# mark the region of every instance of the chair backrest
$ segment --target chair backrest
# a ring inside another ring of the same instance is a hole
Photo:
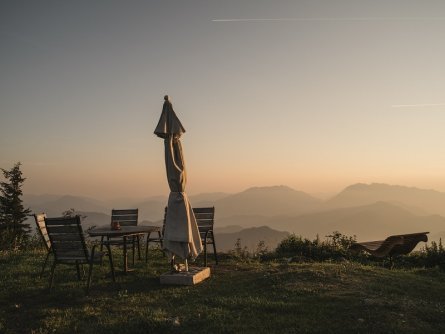
[[[136,226],[138,223],[138,209],[112,209],[111,222],[115,221],[119,221],[120,225],[123,226]]]
[[[47,250],[48,252],[51,248],[51,244],[47,231],[45,221],[46,216],[45,212],[40,214],[34,214],[34,217],[36,225],[38,231]]]
[[[205,233],[208,231],[213,231],[214,221],[215,207],[202,207],[200,208],[193,208],[193,210],[200,233]],[[166,207],[165,206],[163,222],[162,235],[163,235],[165,227],[167,212],[168,208]]]
[[[88,261],[89,255],[88,249],[86,245],[79,215],[74,217],[45,218],[45,222],[53,253],[56,261]]]
[[[215,207],[203,207],[199,208],[193,208],[193,210],[197,223],[199,231],[204,234],[208,231],[213,231],[214,221]]]

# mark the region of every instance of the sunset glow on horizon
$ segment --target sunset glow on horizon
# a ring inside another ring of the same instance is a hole
[[[167,1],[159,2],[83,1],[34,2],[3,1],[0,5],[0,143],[0,168],[8,169],[21,160],[26,194],[74,194],[98,198],[143,197],[167,194],[163,142],[153,134],[161,112],[164,94],[169,94],[176,112],[186,130],[182,140],[188,176],[187,191],[191,194],[207,192],[238,192],[254,186],[284,185],[313,194],[333,194],[354,183],[388,183],[445,191],[445,106],[444,102],[445,52],[445,2],[392,0],[384,2],[343,0],[335,1],[257,1]]]

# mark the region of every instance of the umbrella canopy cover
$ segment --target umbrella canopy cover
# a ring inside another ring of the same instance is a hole
[[[168,201],[168,207],[165,226],[163,242],[163,247],[172,255],[176,255],[184,259],[191,258],[195,258],[202,250],[201,238],[193,211],[185,190],[186,182],[186,172],[180,136],[186,132],[174,111],[171,103],[166,96],[160,119],[154,133],[159,137],[164,139],[165,153],[165,160],[168,183],[171,190]]]
[[[173,109],[172,103],[168,100],[168,96],[166,96],[164,102],[162,111],[161,116],[157,125],[154,132],[158,137],[163,138],[167,138],[172,135],[179,137],[185,132],[185,130]]]

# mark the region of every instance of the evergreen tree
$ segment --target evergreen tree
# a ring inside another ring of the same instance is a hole
[[[26,179],[22,177],[22,173],[20,169],[21,163],[17,162],[11,170],[6,170],[1,168],[5,181],[0,183],[0,247],[5,249],[10,248],[14,249],[20,246],[20,244],[28,238],[30,230],[30,225],[25,223],[25,222],[31,211],[29,208],[25,209],[21,198],[23,194],[21,187]]]

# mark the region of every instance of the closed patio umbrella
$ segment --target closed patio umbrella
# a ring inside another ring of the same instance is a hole
[[[185,163],[180,138],[185,130],[173,109],[172,105],[167,96],[165,96],[162,113],[159,121],[154,132],[157,136],[164,139],[165,151],[165,160],[168,183],[171,191],[168,200],[168,207],[165,226],[163,242],[163,247],[169,254],[174,262],[175,255],[180,257],[185,260],[189,258],[195,259],[202,250],[201,238],[193,211],[185,190],[186,182],[186,176]]]

